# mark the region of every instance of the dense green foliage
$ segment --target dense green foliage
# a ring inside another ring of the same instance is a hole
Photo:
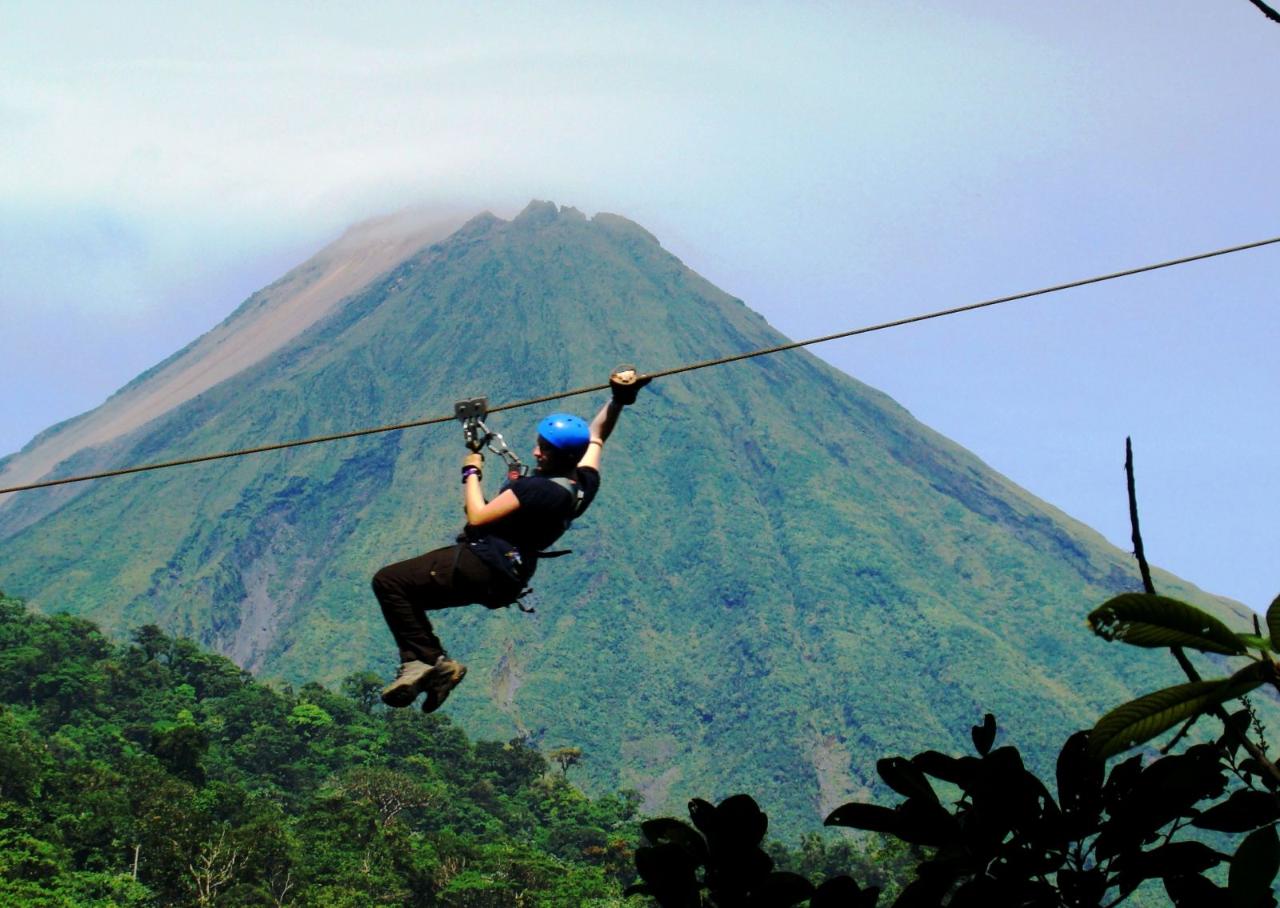
[[[1192,745],[1186,752],[1151,760],[1137,754],[1107,770],[1090,751],[1087,731],[1070,736],[1058,757],[1055,792],[1026,768],[1015,746],[994,747],[997,725],[991,715],[972,731],[976,755],[955,757],[932,751],[880,760],[877,769],[887,786],[905,798],[894,807],[854,802],[839,807],[826,824],[881,832],[918,849],[915,869],[898,877],[907,883],[883,902],[898,908],[1103,908],[1128,900],[1145,884],[1157,881],[1165,899],[1149,886],[1141,901],[1190,908],[1275,908],[1272,886],[1280,864],[1278,787],[1265,771],[1241,759],[1230,727],[1217,742]],[[643,823],[646,842],[635,855],[642,882],[627,891],[649,895],[664,908],[871,908],[882,903],[880,886],[863,884],[845,872],[820,881],[778,869],[760,845],[768,819],[748,795],[736,795],[717,805],[695,799],[690,806],[692,825],[669,817]]]
[[[473,743],[448,718],[407,710],[387,712],[377,703],[378,679],[353,674],[336,694],[314,684],[278,691],[257,683],[229,661],[148,625],[136,631],[132,645],[115,647],[86,620],[65,616],[43,617],[27,612],[19,601],[0,598],[0,904],[30,906],[155,905],[268,905],[579,906],[615,904],[632,877],[635,797],[586,798],[525,743]]]
[[[1192,681],[1139,698],[1110,711],[1090,730],[1071,734],[1056,757],[1056,792],[1027,768],[1016,746],[995,747],[998,727],[992,714],[970,730],[974,755],[956,756],[933,750],[881,759],[875,767],[885,786],[903,798],[893,807],[854,801],[835,809],[825,823],[883,834],[917,849],[913,871],[898,865],[893,908],[984,908],[995,905],[1028,908],[1111,908],[1146,888],[1144,904],[1161,891],[1176,908],[1275,908],[1273,885],[1280,868],[1280,771],[1269,754],[1263,724],[1244,694],[1264,684],[1280,689],[1280,596],[1268,608],[1266,637],[1255,617],[1253,633],[1237,632],[1190,604],[1157,595],[1143,565],[1145,593],[1116,596],[1090,613],[1089,624],[1097,635],[1142,648],[1167,648]],[[883,890],[841,873],[821,882],[779,869],[759,845],[769,822],[752,797],[737,794],[718,805],[695,799],[689,806],[693,826],[671,817],[643,823],[645,842],[635,854],[642,881],[627,891],[650,895],[664,908],[875,908]],[[1251,662],[1228,678],[1204,681],[1182,648],[1208,654],[1246,656]],[[1105,759],[1149,740],[1182,722],[1184,730],[1151,761],[1141,752],[1107,769]],[[1200,717],[1211,714],[1221,722],[1219,736],[1168,754]],[[1229,714],[1223,704],[1243,698],[1244,708]]]
[[[801,351],[654,381],[622,418],[605,454],[602,493],[564,541],[576,555],[546,564],[535,579],[537,615],[458,608],[436,622],[451,653],[471,668],[446,710],[476,738],[528,737],[542,749],[581,748],[573,779],[596,793],[636,788],[648,813],[680,811],[689,795],[753,791],[788,838],[815,828],[834,806],[880,788],[871,767],[881,754],[964,747],[964,730],[989,707],[1019,731],[1029,762],[1044,770],[1066,734],[1091,722],[1104,707],[1182,678],[1154,653],[1133,661],[1075,631],[1086,606],[1138,587],[1131,557],[998,475],[880,394]],[[395,433],[17,495],[0,504],[0,586],[40,609],[90,617],[118,636],[147,623],[196,641],[262,676],[334,686],[354,672],[390,673],[396,656],[367,584],[377,567],[449,541],[460,522],[456,464],[464,450],[456,425]],[[634,223],[538,202],[510,222],[483,216],[379,279],[274,355],[119,440],[57,470],[153,461],[449,413],[456,399],[485,393],[495,404],[601,382],[619,361],[651,370],[774,344],[784,339],[748,307],[694,274]],[[524,450],[541,411],[498,413],[490,424]],[[1165,579],[1168,594],[1202,602],[1207,598]],[[581,398],[558,405],[592,411],[602,400]],[[266,293],[248,300],[245,312],[270,303]]]
[[[906,799],[892,808],[868,803],[843,804],[826,820],[829,824],[883,832],[932,851],[894,903],[897,908],[930,908],[1018,904],[1027,908],[1095,908],[1123,902],[1148,881],[1157,880],[1178,907],[1232,905],[1266,908],[1276,905],[1270,889],[1280,857],[1275,825],[1280,813],[1275,786],[1266,773],[1244,759],[1229,727],[1216,742],[1191,745],[1185,752],[1149,760],[1139,753],[1107,769],[1091,752],[1088,731],[1070,736],[1057,756],[1055,792],[1026,768],[1015,746],[994,747],[997,727],[990,713],[973,731],[975,756],[954,757],[933,751],[881,760],[877,768],[886,784]],[[1218,885],[1210,871],[1227,866],[1229,884]],[[1203,829],[1220,833],[1211,843],[1196,837]]]

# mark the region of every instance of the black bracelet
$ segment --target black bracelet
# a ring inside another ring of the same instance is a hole
[[[483,476],[481,470],[477,467],[469,465],[462,468],[462,482],[465,483],[466,479],[473,475],[479,477]]]

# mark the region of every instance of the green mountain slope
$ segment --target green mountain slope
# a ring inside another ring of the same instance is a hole
[[[624,417],[606,453],[603,492],[565,541],[578,554],[546,565],[537,578],[537,615],[464,609],[439,616],[440,635],[472,671],[447,708],[473,735],[497,739],[523,733],[544,747],[581,746],[584,773],[600,787],[640,789],[648,811],[677,810],[686,798],[752,791],[778,822],[812,830],[825,810],[872,784],[875,757],[956,743],[984,709],[994,710],[1027,751],[1051,752],[1064,737],[1131,693],[1179,680],[1170,665],[1098,642],[1082,627],[1085,613],[1108,595],[1138,586],[1131,558],[920,424],[890,399],[800,351],[656,381]],[[483,393],[496,403],[599,382],[621,360],[650,370],[781,342],[763,319],[683,266],[647,232],[622,218],[535,203],[510,223],[485,214],[381,277],[270,357],[87,458],[150,461],[438,415],[459,398]],[[265,676],[336,680],[357,669],[391,672],[394,652],[367,584],[378,566],[447,542],[461,522],[457,470],[461,434],[453,426],[426,428],[23,495],[22,525],[0,542],[0,587],[46,611],[65,609],[119,630],[149,622],[201,641]],[[496,414],[492,425],[523,449],[542,410]],[[1207,599],[1163,576],[1163,592]],[[600,399],[561,403],[589,415]],[[0,510],[0,538],[16,522]]]

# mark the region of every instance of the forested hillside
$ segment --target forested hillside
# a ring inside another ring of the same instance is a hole
[[[523,743],[473,742],[447,718],[411,711],[385,712],[378,703],[376,678],[353,674],[336,694],[314,684],[279,691],[255,682],[228,660],[143,626],[129,645],[115,646],[85,619],[30,614],[17,599],[0,600],[0,904],[36,906],[139,905],[553,905],[613,905],[632,876],[631,858],[637,831],[634,795],[588,799],[539,753]]]
[[[379,680],[364,673],[346,677],[338,694],[312,683],[279,691],[256,681],[228,660],[149,625],[137,629],[130,644],[113,644],[90,621],[65,615],[41,616],[0,592],[0,904],[25,908],[186,905],[364,907],[378,904],[454,908],[642,906],[646,898],[623,899],[623,889],[636,879],[632,857],[641,833],[635,793],[588,798],[572,784],[581,751],[561,747],[542,754],[526,741],[474,742],[446,716],[386,710],[378,701]],[[791,850],[776,840],[768,846],[778,863],[818,880],[842,871],[891,887],[908,863],[903,849],[810,832]]]

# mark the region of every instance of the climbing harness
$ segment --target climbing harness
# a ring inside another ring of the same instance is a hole
[[[512,481],[528,474],[528,468],[509,447],[502,435],[489,429],[483,421],[488,414],[487,397],[476,397],[456,402],[454,406],[455,417],[462,423],[465,445],[474,453],[479,453],[485,448],[502,458],[507,466],[507,480]]]

